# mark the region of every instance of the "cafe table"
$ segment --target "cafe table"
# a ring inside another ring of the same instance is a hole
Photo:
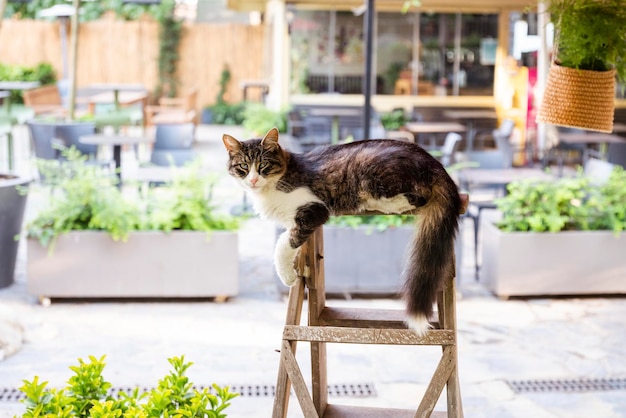
[[[120,94],[122,92],[127,92],[142,93],[147,96],[146,88],[143,85],[134,83],[100,83],[96,84],[93,84],[86,86],[86,89],[99,92],[100,93],[105,93],[107,92],[112,93],[112,100],[108,102],[115,104],[115,109],[118,110],[121,103],[122,104],[121,100],[122,98]]]
[[[363,106],[329,106],[327,107],[321,106],[310,107],[308,111],[308,115],[313,116],[331,118],[331,143],[336,145],[339,141],[339,120],[341,116],[346,117],[358,117],[363,115]]]
[[[430,139],[430,149],[436,149],[436,134],[454,132],[461,133],[466,131],[466,127],[462,124],[455,122],[450,122],[442,121],[440,122],[409,122],[404,125],[404,128],[415,135],[424,134],[428,134]]]
[[[626,138],[615,134],[591,131],[582,131],[578,132],[558,133],[559,142],[571,145],[584,145],[588,148],[589,146],[596,145],[598,146],[598,151],[602,157],[606,157],[607,147],[609,143],[626,143]]]
[[[80,97],[76,99],[76,103],[87,105],[88,113],[93,116],[96,112],[96,106],[99,104],[113,104],[117,110],[120,106],[141,103],[144,107],[148,97],[147,92],[122,91],[118,91],[117,96],[114,91],[104,91],[88,96]]]
[[[154,142],[154,138],[139,136],[133,136],[117,134],[113,135],[105,134],[93,134],[79,137],[80,143],[103,146],[113,146],[113,157],[115,164],[116,172],[119,181],[118,185],[121,187],[122,183],[121,162],[121,151],[123,145],[129,145],[146,144]]]

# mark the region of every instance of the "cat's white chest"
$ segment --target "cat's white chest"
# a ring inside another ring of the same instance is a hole
[[[273,220],[277,222],[286,228],[291,228],[294,224],[294,219],[298,208],[309,203],[322,201],[307,188],[303,187],[295,189],[290,192],[284,192],[277,190],[273,187],[270,187],[259,193],[254,193],[252,197],[255,209],[262,217]]]

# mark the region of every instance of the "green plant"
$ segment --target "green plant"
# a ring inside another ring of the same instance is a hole
[[[216,98],[216,104],[218,105],[226,103],[224,96],[228,88],[228,84],[229,84],[232,77],[230,69],[228,65],[225,63],[220,76],[219,85],[219,89]]]
[[[389,228],[397,228],[406,225],[414,225],[415,221],[415,216],[411,215],[346,215],[342,216],[332,216],[326,224],[330,225],[356,228],[362,226],[370,227],[372,231],[383,231]]]
[[[242,124],[245,129],[250,132],[257,135],[262,135],[269,131],[271,128],[276,127],[281,133],[285,133],[287,130],[287,111],[275,111],[268,108],[263,104],[259,103],[248,103],[243,112],[243,117],[244,119]]]
[[[623,0],[551,0],[548,5],[548,10],[555,25],[556,34],[555,45],[558,49],[555,54],[556,60],[560,65],[568,67],[589,70],[604,71],[615,68],[619,82],[626,82],[626,10]]]
[[[160,380],[157,387],[147,392],[140,392],[139,387],[127,393],[122,391],[115,396],[109,393],[112,385],[101,376],[105,366],[103,355],[100,359],[90,355],[88,363],[79,358],[79,365],[69,367],[75,374],[69,378],[67,386],[61,389],[46,389],[47,382],[39,383],[39,379],[36,375],[31,381],[25,380],[20,390],[27,396],[23,402],[26,406],[26,411],[21,418],[50,417],[62,418],[75,417],[109,418],[128,417],[201,417],[220,418],[228,416],[223,412],[230,406],[230,401],[240,395],[230,391],[228,386],[221,387],[214,383],[211,390],[205,387],[201,390],[195,389],[185,374],[187,370],[193,363],[185,361],[184,356],[168,358],[168,361],[172,367],[170,373]]]
[[[168,232],[175,230],[194,230],[210,232],[214,230],[237,230],[241,218],[219,213],[211,201],[211,191],[216,179],[214,175],[202,172],[199,160],[184,167],[172,168],[173,180],[163,186],[151,188],[145,193],[123,194],[117,186],[117,177],[97,166],[85,164],[86,160],[76,149],[70,148],[62,152],[67,160],[62,162],[45,160],[37,161],[40,171],[52,189],[49,204],[25,226],[27,236],[38,240],[52,251],[54,242],[61,234],[76,230],[98,230],[108,232],[114,240],[126,240],[130,232],[140,230],[156,230]]]
[[[245,119],[244,114],[246,107],[246,102],[242,102],[234,104],[223,103],[205,107],[211,110],[212,114],[212,123],[216,124],[231,125],[241,125]]]
[[[18,65],[0,64],[0,80],[7,81],[39,81],[42,85],[51,84],[56,82],[56,75],[52,66],[50,63],[40,63],[33,67]],[[23,103],[22,91],[15,90],[11,92],[11,103]]]
[[[179,57],[179,46],[183,28],[183,23],[181,19],[175,16],[175,4],[173,0],[164,0],[164,8],[162,13],[157,16],[160,27],[159,34],[159,46],[158,69],[159,81],[156,90],[156,96],[176,97],[178,82],[176,75],[176,70]]]
[[[380,115],[382,126],[387,130],[397,130],[406,124],[407,120],[403,109],[394,109],[393,111],[384,113]]]
[[[504,216],[497,225],[501,230],[509,231],[556,232],[566,230],[612,230],[617,234],[626,228],[626,172],[620,167],[616,167],[607,182],[600,185],[595,184],[588,178],[580,174],[576,177],[547,181],[527,180],[510,183],[507,189],[509,193],[496,201],[497,206]]]

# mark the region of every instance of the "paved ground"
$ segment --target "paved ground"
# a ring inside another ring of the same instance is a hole
[[[106,355],[105,377],[115,386],[152,387],[169,369],[167,357],[182,355],[194,363],[188,374],[196,385],[232,385],[247,395],[234,399],[228,414],[233,417],[270,417],[273,398],[263,394],[264,388],[275,385],[279,348],[286,303],[275,283],[271,260],[275,225],[255,218],[246,224],[240,234],[241,294],[225,303],[206,301],[131,301],[99,302],[77,301],[53,302],[51,306],[43,307],[25,289],[25,252],[21,250],[16,284],[0,290],[0,317],[23,328],[23,344],[18,352],[0,361],[0,398],[3,388],[17,389],[25,379],[38,375],[52,386],[62,386],[71,374],[68,367],[77,363],[78,358]],[[626,358],[624,325],[626,321],[626,300],[622,298],[558,298],[503,301],[493,296],[475,279],[469,225],[463,229],[465,247],[457,310],[459,334],[459,372],[465,416],[493,418],[594,417],[626,417]],[[344,384],[360,385],[370,391],[361,397],[333,396],[330,402],[351,404],[414,408],[429,379],[439,355],[438,348],[346,345],[328,345],[329,383],[339,392]],[[511,384],[520,381],[560,380],[563,387],[580,379],[621,379],[622,390],[516,392]],[[200,147],[212,168],[221,169],[224,157],[218,131],[202,130]],[[335,304],[364,307],[402,308],[401,302],[394,299],[331,300]],[[219,201],[232,206],[241,203],[241,194],[225,177],[216,195]],[[21,404],[1,399],[0,417],[10,417],[23,411]],[[298,354],[303,372],[309,371],[307,345],[300,343]],[[301,417],[297,403],[293,398],[290,416]],[[26,160],[20,160],[18,169],[27,170]],[[29,213],[39,200],[29,201]],[[124,154],[130,167],[133,154]]]

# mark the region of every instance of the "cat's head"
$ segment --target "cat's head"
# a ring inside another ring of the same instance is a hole
[[[227,134],[223,134],[223,141],[229,155],[228,168],[229,174],[239,181],[244,188],[253,192],[261,192],[267,185],[276,181],[282,176],[286,169],[287,161],[287,155],[278,143],[278,130],[272,127],[262,139],[253,139],[245,141],[240,141]]]

